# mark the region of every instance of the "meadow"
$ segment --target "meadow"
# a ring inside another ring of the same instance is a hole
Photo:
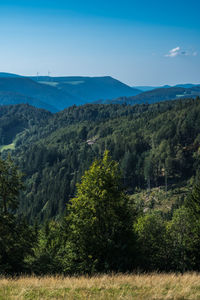
[[[37,276],[28,277],[8,278],[0,277],[0,300],[18,299],[21,300],[25,299],[30,300],[36,299],[40,300],[55,299],[82,299],[80,300],[89,299],[163,299],[175,299],[179,300],[186,299],[200,299],[200,275],[197,273],[173,274],[159,274],[154,273],[150,274],[122,274],[100,275],[92,277],[83,276],[75,277],[64,277],[58,276],[36,277]]]

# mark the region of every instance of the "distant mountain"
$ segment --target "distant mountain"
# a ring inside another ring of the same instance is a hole
[[[31,97],[25,96],[21,94],[15,92],[1,91],[0,92],[0,106],[8,105],[23,104],[28,104],[38,108],[42,108],[49,111],[54,112],[58,111],[55,107],[48,104],[37,99],[35,99]]]
[[[197,86],[200,86],[199,84],[193,84],[190,83],[186,84],[179,84],[174,87],[190,88],[193,88]]]
[[[174,87],[171,87],[167,85],[159,88],[147,86],[142,86],[137,88],[133,88],[109,76],[99,77],[85,77],[81,76],[63,77],[36,76],[30,77],[24,77],[16,74],[4,73],[0,73],[0,105],[4,105],[24,103],[28,103],[33,106],[55,112],[62,110],[73,105],[80,105],[88,103],[124,103],[124,102],[132,104],[141,103],[152,103],[184,97],[195,97],[200,95],[200,85],[190,84],[180,84]],[[145,93],[141,91],[145,89]]]
[[[134,86],[132,87],[140,90],[144,92],[153,90],[161,88],[179,87],[186,88],[192,88],[196,86],[200,86],[200,84],[193,84],[190,83],[186,84],[178,84],[174,86],[167,85],[161,86]]]
[[[149,91],[155,89],[156,89],[160,87],[150,86],[134,86],[131,88],[135,88],[143,92]]]
[[[61,91],[66,92],[75,97],[81,99],[81,104],[90,102],[101,99],[103,100],[108,99],[113,99],[120,96],[134,96],[142,92],[137,89],[129,87],[129,86],[109,76],[101,77],[83,77],[79,76],[65,77],[50,77],[44,76],[46,77],[32,77],[30,78],[42,84],[43,84],[55,87]]]
[[[173,87],[165,87],[156,89],[149,91],[147,91],[133,97],[121,97],[114,100],[108,100],[103,102],[101,101],[95,102],[98,103],[107,103],[105,104],[114,103],[123,103],[132,104],[130,105],[136,104],[149,103],[149,104],[163,101],[168,100],[172,100],[182,98],[195,98],[200,95],[200,86],[195,86],[191,88]]]
[[[24,77],[14,74],[4,73],[0,73],[0,105],[24,103],[28,103],[37,107],[46,109],[55,112],[76,104],[79,105],[92,102],[99,99],[114,99],[123,96],[134,96],[140,93],[141,91],[134,89],[123,83],[109,76],[105,77],[50,77],[46,76],[32,77]]]
[[[9,104],[28,103],[40,108],[44,108],[52,111],[53,112],[63,109],[74,104],[80,101],[71,95],[56,88],[52,86],[48,85],[41,84],[29,78],[25,77],[10,77],[0,77],[0,92],[2,96],[0,99],[0,105]]]
[[[10,78],[11,77],[22,77],[19,75],[10,73],[0,72],[0,77]]]

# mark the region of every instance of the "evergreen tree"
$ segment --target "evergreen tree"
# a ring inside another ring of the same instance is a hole
[[[26,266],[24,260],[25,256],[32,253],[32,247],[35,241],[35,236],[33,232],[26,222],[23,218],[17,218],[14,213],[18,206],[18,197],[20,190],[23,186],[21,179],[22,175],[14,164],[10,156],[6,160],[0,159],[0,273],[7,274],[16,274],[26,270]]]
[[[195,183],[193,188],[190,194],[186,199],[185,202],[185,206],[190,209],[193,214],[195,214],[200,220],[200,178],[198,178]]]
[[[14,164],[10,156],[7,156],[9,157],[5,160],[4,160],[0,158],[0,212],[4,214],[8,214],[7,213],[17,209],[18,205],[18,198],[19,192],[23,187],[22,180],[21,182],[22,175]]]

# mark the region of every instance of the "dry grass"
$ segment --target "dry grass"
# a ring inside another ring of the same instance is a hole
[[[33,299],[43,300],[50,299],[82,299],[80,300],[89,299],[140,299],[200,299],[200,275],[195,273],[188,273],[183,275],[167,274],[120,275],[103,275],[90,278],[84,277],[33,277],[23,277],[12,279],[0,278],[0,299],[17,299],[21,300],[26,299],[32,300]]]

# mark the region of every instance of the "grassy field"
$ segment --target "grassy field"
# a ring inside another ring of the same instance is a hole
[[[0,278],[0,299],[17,299],[21,300],[26,299],[30,300],[35,299],[41,300],[46,299],[82,299],[80,300],[89,299],[180,299],[200,299],[200,274],[192,273],[188,273],[183,275],[167,274],[125,275],[104,275],[88,278],[90,277],[23,277],[12,279]]]

